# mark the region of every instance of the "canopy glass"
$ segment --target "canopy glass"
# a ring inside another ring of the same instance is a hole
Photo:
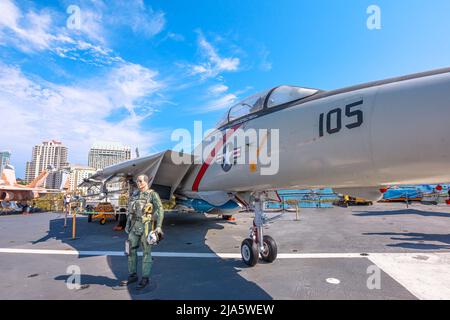
[[[281,86],[268,90],[267,90],[247,98],[231,107],[221,119],[217,125],[218,128],[228,123],[245,116],[266,109],[286,104],[294,101],[298,101],[313,95],[320,91],[319,90],[292,86]]]

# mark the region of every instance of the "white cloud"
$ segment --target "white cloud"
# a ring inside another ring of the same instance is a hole
[[[7,26],[12,28],[16,28],[17,26],[17,20],[20,18],[21,14],[20,10],[10,1],[8,0],[4,0],[0,2],[0,25]]]
[[[141,0],[113,1],[101,1],[103,0],[89,1],[81,1],[80,7],[83,19],[82,30],[88,34],[91,30],[95,30],[93,35],[106,34],[111,30],[119,27],[130,28],[134,33],[147,38],[151,38],[163,31],[166,24],[165,13],[161,11],[155,11]]]
[[[69,34],[67,29],[55,27],[55,24],[50,13],[46,11],[35,12],[31,10],[24,14],[11,0],[2,0],[0,10],[5,10],[8,14],[6,15],[0,14],[0,45],[9,46],[11,45],[27,53],[49,51],[60,57],[97,65],[109,65],[116,62],[124,62],[121,58],[115,55],[113,51],[99,44],[95,45],[88,42],[80,38],[76,38]],[[98,35],[94,38],[100,39]]]
[[[49,51],[63,58],[84,62],[98,66],[124,62],[122,58],[114,53],[114,51],[108,48],[106,37],[114,28],[128,26],[135,32],[150,38],[162,31],[165,25],[164,13],[160,11],[154,12],[151,8],[147,8],[142,1],[138,0],[123,2],[114,2],[106,4],[101,0],[81,2],[80,6],[81,30],[67,29],[64,21],[70,17],[64,11],[64,14],[52,12],[48,10],[35,11],[29,10],[25,13],[11,0],[0,0],[0,45],[7,46],[13,46],[27,53]]]
[[[210,42],[208,42],[204,36],[201,31],[198,31],[198,44],[202,55],[205,61],[199,64],[191,66],[191,75],[200,75],[204,79],[214,77],[218,75],[223,72],[228,72],[237,71],[239,67],[240,63],[240,59],[236,57],[232,57],[224,58],[220,57],[217,51]]]
[[[24,51],[44,50],[49,48],[51,41],[55,39],[55,37],[47,32],[51,26],[51,18],[49,14],[43,12],[39,14],[31,11],[24,15],[22,13],[18,7],[10,0],[5,0],[2,3],[3,9],[7,11],[6,15],[1,14],[2,18],[0,18],[0,38],[4,42],[9,42]],[[5,18],[9,13],[11,16]]]
[[[245,87],[244,89],[232,92],[228,92],[229,88],[223,84],[215,84],[217,85],[210,86],[205,97],[205,103],[201,104],[205,107],[198,109],[192,110],[192,112],[199,113],[203,113],[216,112],[222,110],[226,110],[238,103],[247,93],[254,88],[250,86]]]
[[[162,12],[156,12],[156,14],[152,10],[150,14],[139,14],[134,17],[132,24],[132,30],[136,33],[141,33],[150,38],[158,34],[163,30],[166,23],[165,20],[165,14]]]
[[[183,35],[171,32],[170,31],[167,35],[167,38],[171,39],[175,41],[180,42],[185,41],[185,39]]]
[[[230,108],[232,105],[238,102],[237,100],[238,98],[235,94],[231,93],[229,93],[212,100],[207,104],[205,110],[204,108],[203,112],[212,112],[216,111]]]
[[[136,106],[135,102],[149,93],[156,93],[163,85],[154,79],[157,75],[157,72],[135,64],[129,64],[129,63],[120,66],[112,71],[109,76],[108,79],[110,95],[115,100],[120,101],[120,105],[125,107],[131,114],[131,115],[137,119],[139,117],[136,112]],[[146,107],[141,105],[141,110]]]
[[[81,20],[80,27],[80,32],[86,35],[89,40],[103,44],[107,42],[105,38],[104,24],[103,19],[103,15],[101,10],[95,10],[85,9],[88,7],[83,5],[82,10],[80,7],[80,16]]]
[[[229,89],[226,85],[220,84],[215,85],[211,86],[208,90],[211,95],[216,95],[221,94],[225,92]]]
[[[141,127],[142,120],[152,114],[151,102],[154,95],[163,85],[155,79],[158,73],[141,66],[127,63],[115,68],[103,77],[94,78],[78,84],[70,85],[59,85],[25,75],[18,67],[0,64],[0,113],[2,120],[2,146],[14,150],[14,158],[22,163],[30,159],[31,146],[47,139],[55,139],[60,140],[69,147],[69,160],[75,163],[86,163],[88,148],[95,140],[106,140],[119,141],[132,146],[138,146],[142,150],[147,150],[158,141],[158,135],[153,132],[146,131]],[[129,115],[115,121],[106,120],[114,111],[124,107],[128,109]]]
[[[207,90],[207,93],[205,97],[205,102],[201,109],[192,110],[192,112],[199,113],[204,113],[213,112],[229,108],[237,102],[238,96],[234,93],[228,93],[229,87],[221,83],[210,86]]]
[[[115,54],[113,50],[89,43],[82,40],[76,40],[69,38],[61,37],[62,45],[55,46],[50,50],[57,55],[62,58],[66,58],[71,60],[78,61],[98,66],[111,65],[117,63],[124,63],[125,61],[119,56]]]

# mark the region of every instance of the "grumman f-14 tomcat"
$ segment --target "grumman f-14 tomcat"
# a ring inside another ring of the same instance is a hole
[[[380,191],[391,185],[414,184],[435,184],[450,181],[450,68],[447,68],[353,86],[331,91],[291,86],[279,86],[246,99],[230,108],[212,133],[208,135],[194,152],[192,157],[178,152],[168,151],[114,165],[96,173],[87,183],[105,184],[116,179],[131,179],[144,172],[151,178],[152,188],[159,192],[162,199],[170,200],[174,196],[178,205],[193,207],[197,211],[233,214],[238,212],[244,207],[251,207],[256,213],[250,237],[241,244],[241,254],[245,263],[254,266],[260,258],[271,263],[277,257],[277,246],[273,238],[263,234],[264,215],[263,201],[278,199],[276,190],[285,189],[332,187],[337,193],[359,196],[373,200],[381,197]],[[243,140],[238,137],[253,131],[257,135],[248,134]],[[195,160],[180,162],[180,158]]]

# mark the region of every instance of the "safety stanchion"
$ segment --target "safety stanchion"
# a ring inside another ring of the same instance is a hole
[[[76,240],[76,209],[72,211],[72,209],[70,205],[69,206],[69,214],[72,214],[72,240]]]

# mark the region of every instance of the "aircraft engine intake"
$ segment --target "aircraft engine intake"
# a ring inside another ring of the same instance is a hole
[[[1,192],[0,193],[0,201],[12,201],[14,198],[14,193],[3,191]]]

